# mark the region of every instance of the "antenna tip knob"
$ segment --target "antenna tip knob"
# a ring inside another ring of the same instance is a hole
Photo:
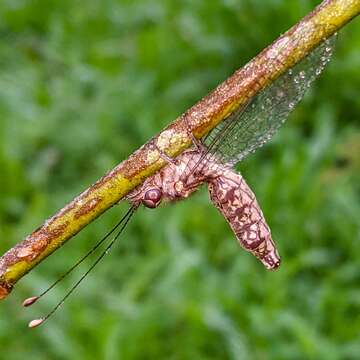
[[[36,302],[39,298],[38,296],[32,296],[34,297],[30,297],[24,300],[22,304],[25,308],[26,307],[30,306]]]
[[[35,319],[29,322],[28,327],[30,328],[34,328],[40,325],[44,322],[44,319],[42,318],[38,319]]]

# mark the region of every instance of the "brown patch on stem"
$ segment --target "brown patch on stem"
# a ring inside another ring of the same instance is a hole
[[[64,231],[67,227],[69,223],[69,221],[67,221],[59,225],[48,231],[47,242],[50,243],[53,238],[56,238],[60,236]]]
[[[32,248],[34,252],[40,252],[44,250],[48,244],[48,240],[44,237],[40,238],[39,237],[38,241],[37,241],[32,244]]]
[[[17,257],[21,259],[23,259],[29,257],[33,255],[33,248],[31,247],[23,247],[25,248],[20,248],[17,253]]]
[[[91,199],[86,202],[76,211],[74,215],[74,219],[77,219],[87,214],[97,207],[97,206],[102,200],[102,198],[101,197],[97,197]]]
[[[6,284],[0,284],[0,300],[5,298],[11,291],[11,287],[10,287]]]

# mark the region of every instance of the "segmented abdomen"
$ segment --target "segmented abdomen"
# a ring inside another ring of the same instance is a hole
[[[234,232],[241,246],[254,255],[264,264],[267,269],[276,269],[280,264],[280,259],[275,245],[271,237],[271,233],[260,208],[253,193],[241,175],[229,169],[219,176],[209,181],[209,187],[210,197],[212,201],[226,219]]]

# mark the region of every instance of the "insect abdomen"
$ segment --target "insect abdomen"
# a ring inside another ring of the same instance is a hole
[[[209,183],[210,198],[214,204],[226,219],[242,247],[257,257],[264,264],[266,268],[272,270],[277,268],[280,264],[280,259],[275,245],[271,237],[271,233],[260,208],[253,193],[240,174],[228,170],[226,173],[213,179]]]

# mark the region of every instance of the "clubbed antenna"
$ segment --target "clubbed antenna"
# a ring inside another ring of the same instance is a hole
[[[33,304],[40,298],[48,292],[68,275],[101,245],[119,226],[123,223],[123,224],[118,232],[105,249],[96,260],[90,267],[80,278],[67,293],[54,307],[45,317],[33,320],[29,322],[28,327],[33,328],[39,326],[51,316],[55,313],[55,312],[65,301],[80,284],[87,276],[92,270],[110,250],[125,228],[136,209],[135,207],[131,207],[119,222],[115,225],[111,231],[104,236],[91,250],[76,263],[47,289],[42,293],[38,296],[30,297],[23,302],[23,306],[27,307]]]

